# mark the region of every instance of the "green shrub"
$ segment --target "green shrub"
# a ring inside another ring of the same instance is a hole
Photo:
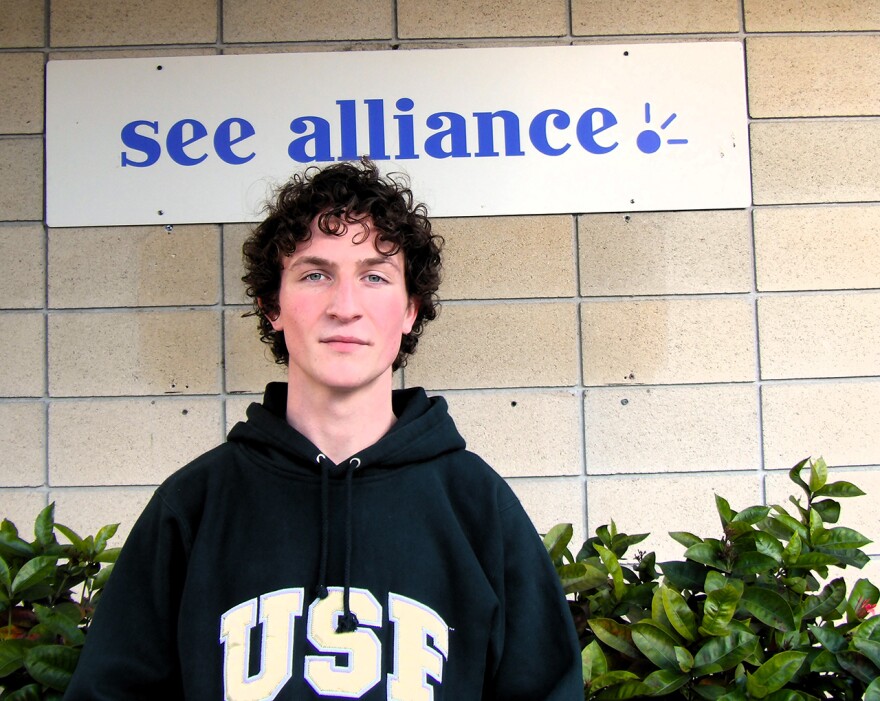
[[[684,549],[684,560],[657,563],[654,553],[638,552],[630,562],[624,560],[628,549],[648,536],[617,533],[614,523],[599,528],[574,557],[568,547],[573,534],[570,523],[553,527],[544,540],[567,594],[581,644],[586,699],[619,699],[666,696],[677,699],[708,699],[713,701],[847,699],[880,701],[880,616],[871,617],[880,593],[867,579],[860,579],[848,595],[843,578],[829,579],[829,568],[862,567],[870,560],[860,548],[871,542],[855,530],[836,525],[840,514],[839,498],[864,495],[855,485],[844,481],[828,482],[828,469],[823,459],[805,460],[792,467],[789,477],[803,492],[802,498],[790,497],[791,506],[753,506],[737,512],[719,495],[715,499],[722,526],[720,538],[702,538],[687,532],[669,533]]]
[[[54,503],[45,508],[36,519],[34,530],[35,540],[29,542],[21,538],[15,525],[6,519],[0,525],[0,683],[3,689],[0,701],[52,701],[61,699],[76,665],[94,609],[102,589],[112,569],[112,565],[118,554],[118,548],[107,549],[107,542],[116,532],[118,524],[102,527],[96,535],[82,538],[68,528],[54,522]],[[55,531],[60,532],[70,543],[62,544],[57,541]]]

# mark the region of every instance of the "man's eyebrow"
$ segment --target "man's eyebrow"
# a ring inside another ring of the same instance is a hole
[[[333,268],[338,265],[334,262],[323,257],[306,255],[301,257],[293,259],[289,265],[289,268],[307,266],[313,266]],[[393,256],[387,256],[381,255],[364,259],[358,260],[358,265],[362,267],[371,267],[381,265],[389,265],[393,267],[399,267]]]

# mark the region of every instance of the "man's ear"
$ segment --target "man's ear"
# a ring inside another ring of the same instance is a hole
[[[410,296],[404,320],[403,330],[402,331],[403,335],[410,333],[417,317],[420,306],[420,301],[414,296]]]
[[[280,316],[278,311],[269,311],[264,303],[263,299],[257,296],[257,302],[261,310],[269,321],[275,331],[281,331],[282,329],[280,325]]]

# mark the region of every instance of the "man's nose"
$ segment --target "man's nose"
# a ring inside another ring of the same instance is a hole
[[[333,294],[327,309],[327,313],[332,316],[342,320],[348,320],[359,317],[361,312],[359,291],[356,282],[352,280],[338,279],[333,289]]]

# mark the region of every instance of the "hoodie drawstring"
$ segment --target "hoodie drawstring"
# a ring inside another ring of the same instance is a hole
[[[319,453],[315,460],[321,466],[321,521],[320,562],[315,597],[322,599],[328,598],[328,591],[326,585],[326,581],[329,541],[329,463],[324,453]]]
[[[350,586],[353,530],[352,525],[352,480],[354,472],[361,462],[360,458],[352,458],[347,465],[345,478],[346,482],[346,534],[343,602],[343,614],[339,621],[337,628],[337,633],[352,632],[356,630],[359,624],[357,617],[350,609]]]
[[[345,553],[343,601],[343,614],[339,620],[336,633],[354,632],[360,623],[350,607],[350,591],[353,527],[352,510],[353,501],[352,494],[352,480],[354,472],[361,464],[360,458],[351,458],[346,467],[345,479],[346,495]],[[314,592],[317,598],[324,599],[329,595],[326,584],[329,542],[329,459],[321,452],[316,458],[316,462],[321,466],[321,543],[318,582]]]

